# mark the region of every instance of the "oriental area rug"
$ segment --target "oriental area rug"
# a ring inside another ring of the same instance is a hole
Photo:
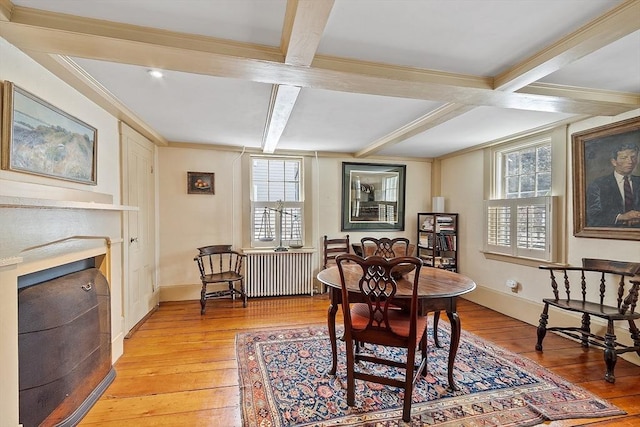
[[[243,425],[251,427],[314,426],[532,426],[546,421],[619,415],[625,412],[585,390],[572,384],[532,361],[495,345],[463,330],[455,364],[454,378],[459,390],[454,392],[448,389],[447,368],[449,333],[447,322],[439,325],[439,335],[443,348],[436,348],[429,331],[428,375],[416,381],[413,397],[411,424],[401,421],[403,390],[394,387],[356,380],[356,405],[350,408],[346,403],[346,383],[345,348],[343,341],[338,341],[338,370],[335,376],[328,375],[331,363],[331,351],[327,327],[322,326],[275,331],[260,331],[236,335],[236,346],[243,413]],[[394,353],[399,358],[403,357],[401,349],[385,350],[368,344],[367,349]]]

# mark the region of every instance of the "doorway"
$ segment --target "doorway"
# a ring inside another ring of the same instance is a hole
[[[122,169],[123,173],[122,188],[123,204],[138,207],[138,211],[129,211],[124,214],[123,223],[125,288],[124,293],[125,323],[126,333],[132,330],[158,303],[159,295],[157,283],[155,259],[156,247],[156,188],[154,171],[156,148],[152,142],[125,124],[121,122],[120,130],[122,151]]]

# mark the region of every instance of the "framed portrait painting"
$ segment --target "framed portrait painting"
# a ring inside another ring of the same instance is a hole
[[[96,185],[97,142],[97,129],[63,111],[49,103],[6,80],[3,87],[2,118],[2,150],[1,163],[2,169],[16,171],[87,184]]]
[[[376,231],[393,230],[400,231],[404,230],[405,206],[405,165],[397,165],[366,163],[356,163],[342,162],[342,231],[355,230],[367,230]]]
[[[640,240],[640,168],[639,164],[640,136],[640,116],[630,119],[572,134],[574,180],[574,235],[578,237],[590,237],[629,240]]]

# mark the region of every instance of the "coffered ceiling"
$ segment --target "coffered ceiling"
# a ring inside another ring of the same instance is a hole
[[[0,0],[0,35],[73,86],[160,145],[207,146],[269,152],[296,151],[331,152],[363,158],[372,156],[435,158],[506,138],[595,115],[613,116],[640,107],[640,0],[121,0]],[[147,71],[160,69],[164,76],[155,80]]]

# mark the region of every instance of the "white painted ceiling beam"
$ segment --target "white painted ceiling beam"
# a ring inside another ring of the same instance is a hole
[[[182,34],[150,29],[139,30],[139,39],[124,39],[118,29],[126,27],[128,36],[134,26],[99,22],[98,29],[89,24],[96,20],[73,18],[58,14],[46,14],[48,19],[37,22],[55,22],[55,26],[44,27],[14,22],[14,17],[21,17],[21,21],[32,22],[31,15],[23,10],[18,13],[14,11],[11,22],[0,22],[0,34],[13,44],[23,49],[152,67],[267,83],[341,91],[457,103],[466,105],[489,106],[594,115],[616,115],[640,106],[640,96],[630,105],[628,96],[612,97],[602,100],[564,98],[559,95],[543,95],[520,93],[509,93],[493,90],[491,79],[358,61],[345,61],[338,58],[322,58],[314,61],[311,67],[296,66],[263,59],[267,56],[277,56],[272,49],[239,43],[230,43],[204,37],[192,37]],[[232,46],[238,47],[236,55],[216,53],[220,51],[233,51]],[[252,58],[246,56],[249,51],[258,55]],[[332,67],[328,68],[317,67],[316,63]],[[77,21],[87,21],[80,26]]]
[[[12,13],[13,7],[13,5],[11,1],[7,0],[0,0],[0,21],[10,21]]]
[[[288,0],[282,34],[282,49],[285,54],[285,64],[299,66],[309,66],[313,60],[335,0]],[[263,153],[273,153],[285,128],[300,92],[301,87],[276,84],[273,88],[262,144]]]
[[[223,77],[227,77],[271,84],[282,84],[339,91],[457,103],[478,106],[482,105],[532,110],[608,116],[622,113],[640,107],[640,97],[632,104],[625,103],[630,99],[624,96],[606,101],[594,101],[582,99],[572,99],[555,96],[501,92],[486,87],[484,78],[467,77],[453,74],[383,65],[361,64],[360,68],[371,69],[373,73],[365,74],[360,71],[341,71],[311,67],[292,66],[285,64],[209,53],[196,50],[170,48],[166,46],[86,35],[80,36],[55,30],[21,26],[0,22],[0,34],[10,42],[22,49],[115,62]],[[391,73],[393,77],[381,77]]]
[[[276,145],[284,129],[302,87],[439,101],[448,103],[381,138],[357,153],[358,157],[368,156],[466,112],[479,105],[592,115],[615,115],[640,106],[640,95],[590,90],[538,83],[537,80],[617,39],[640,29],[640,21],[634,19],[640,12],[640,1],[630,0],[494,78],[464,75],[314,55],[335,0],[288,0],[280,49],[207,37],[77,17],[18,7],[7,0],[0,0],[0,34],[13,44],[28,52],[39,62],[58,62],[59,72],[75,73],[67,62],[48,53],[109,61],[223,77],[230,77],[273,84],[274,90],[264,135],[277,135]],[[168,143],[140,121],[144,134],[162,145]],[[85,94],[93,84],[76,75],[75,80]],[[97,86],[95,98],[105,97],[110,108],[118,107]],[[119,116],[137,120],[121,112]]]
[[[569,64],[615,41],[640,29],[640,0],[628,0],[617,7],[544,49],[517,65],[495,77],[494,82],[494,88],[498,90],[515,91],[535,82]]]
[[[534,94],[552,97],[607,101],[637,103],[639,98],[635,95],[629,95],[626,102],[621,100],[624,94],[564,87],[535,82],[556,71],[574,61],[594,52],[610,43],[639,29],[640,4],[639,0],[628,0],[612,10],[544,49],[512,68],[502,73],[494,78],[494,88],[501,91]],[[454,104],[446,104],[440,108],[428,113],[415,121],[401,127],[378,140],[356,153],[356,157],[365,157],[376,153],[386,147],[396,144],[443,122],[470,111],[472,108]]]

